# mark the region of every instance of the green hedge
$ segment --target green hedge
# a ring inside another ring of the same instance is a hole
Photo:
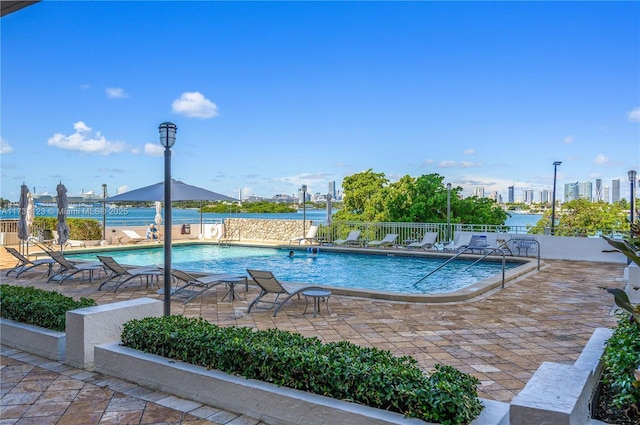
[[[170,316],[132,320],[124,325],[121,339],[124,346],[176,360],[249,378],[401,413],[406,416],[444,424],[467,424],[479,415],[482,406],[477,394],[478,379],[449,366],[437,365],[434,373],[426,375],[418,368],[416,360],[409,356],[395,357],[387,350],[361,347],[345,341],[324,344],[317,338],[307,338],[297,334],[276,329],[256,331],[249,328],[221,327],[201,319]]]
[[[83,218],[67,218],[66,221],[70,230],[70,238],[78,240],[100,240],[102,237],[102,226],[99,220]],[[34,226],[41,229],[56,230],[58,221],[56,217],[34,217]]]
[[[66,312],[80,308],[96,306],[95,299],[82,298],[78,301],[54,291],[48,291],[31,287],[22,287],[3,284],[0,287],[0,317],[23,323],[63,332],[65,330]]]
[[[603,356],[604,368],[602,378],[603,385],[609,388],[610,392],[614,394],[613,403],[615,407],[623,409],[640,409],[640,385],[634,384],[636,380],[634,372],[640,365],[640,324],[626,313],[622,313],[619,318],[613,334],[607,342]]]

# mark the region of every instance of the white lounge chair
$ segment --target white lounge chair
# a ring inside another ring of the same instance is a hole
[[[368,242],[367,246],[375,246],[379,247],[384,246],[394,246],[396,240],[398,236],[398,234],[387,234],[382,240],[372,241]]]
[[[299,237],[290,239],[290,244],[294,242],[298,242],[299,246],[303,241],[316,242],[320,243],[319,242],[317,238],[317,235],[319,226],[315,225],[311,225],[305,237]]]
[[[124,229],[122,232],[128,238],[128,242],[129,242],[137,243],[148,240],[146,239],[147,238],[140,235],[136,232],[137,231]]]
[[[346,239],[334,240],[333,243],[335,245],[347,245],[358,244],[358,240],[360,236],[361,232],[360,230],[351,230]]]
[[[414,248],[424,249],[433,247],[436,242],[438,236],[438,232],[426,232],[422,240],[418,242],[414,242],[407,245],[407,248],[411,249]]]
[[[457,252],[470,244],[473,233],[471,232],[456,232],[454,242],[450,244],[443,247],[444,252]]]

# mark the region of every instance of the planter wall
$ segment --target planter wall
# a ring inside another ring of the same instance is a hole
[[[95,371],[110,376],[135,382],[146,387],[223,409],[244,414],[268,423],[287,425],[323,425],[327,424],[356,425],[427,424],[422,420],[405,418],[400,414],[334,399],[306,392],[278,386],[260,381],[247,379],[149,354],[122,346],[118,342],[95,347]],[[472,423],[478,425],[507,425],[508,404],[483,399],[484,408],[481,416]]]
[[[66,333],[54,331],[43,328],[17,322],[8,319],[0,318],[0,340],[1,344],[56,361],[61,361],[65,359],[66,339]]]
[[[613,333],[612,329],[598,328],[593,334],[576,362],[572,365],[567,365],[544,362],[532,377],[522,391],[512,401],[510,409],[510,423],[514,425],[538,425],[542,424],[567,425],[583,425],[589,422],[589,406],[602,371],[601,358],[604,352],[605,343]]]

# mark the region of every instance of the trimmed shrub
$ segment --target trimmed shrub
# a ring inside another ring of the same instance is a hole
[[[65,331],[66,312],[80,308],[96,306],[95,299],[82,298],[78,301],[54,291],[50,291],[29,287],[12,286],[7,284],[0,284],[0,317],[23,323],[61,332]]]
[[[428,376],[418,368],[416,360],[409,356],[395,357],[387,350],[361,347],[345,341],[324,344],[317,338],[308,338],[298,334],[276,329],[256,331],[249,328],[221,327],[201,319],[170,316],[132,320],[124,325],[121,339],[124,346],[176,360],[245,377],[382,409],[398,412],[406,416],[443,424],[467,424],[479,415],[482,406],[477,396],[478,379],[449,366],[437,365],[434,373]]]

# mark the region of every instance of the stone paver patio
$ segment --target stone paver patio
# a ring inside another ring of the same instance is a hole
[[[241,299],[236,298],[232,303],[221,299],[227,290],[222,284],[187,304],[173,301],[170,312],[191,317],[200,317],[222,326],[244,326],[258,329],[277,328],[317,337],[326,342],[344,340],[360,345],[387,349],[396,355],[412,355],[425,370],[430,370],[437,363],[448,364],[477,377],[481,383],[478,392],[480,397],[509,403],[524,386],[543,361],[572,365],[596,327],[614,327],[617,320],[611,313],[613,298],[602,287],[622,287],[623,264],[556,261],[545,261],[541,270],[508,283],[507,287],[466,302],[434,304],[406,303],[331,295],[329,315],[323,307],[316,319],[312,314],[303,315],[306,301],[293,298],[274,318],[270,312],[260,310],[247,314],[248,303],[257,295],[257,288],[250,286],[248,294],[239,288]],[[26,273],[18,279],[3,276],[14,262],[3,249],[0,258],[3,283],[55,290],[74,298],[91,297],[101,304],[143,297],[162,299],[156,292],[157,288],[148,289],[144,286],[120,288],[117,293],[96,290],[100,283],[78,280],[60,284],[47,283],[40,270]],[[2,371],[3,391],[1,424],[30,422],[5,421],[6,400],[12,391],[5,392],[5,356]],[[232,417],[228,423],[252,423],[248,417]],[[182,420],[168,423],[200,423]],[[94,423],[117,423],[101,421]]]

